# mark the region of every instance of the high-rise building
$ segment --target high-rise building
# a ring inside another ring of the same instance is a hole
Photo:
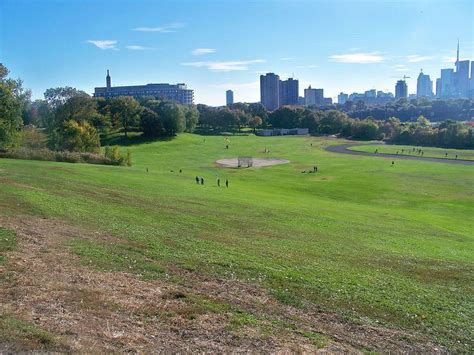
[[[437,98],[441,98],[442,96],[442,83],[441,78],[437,78],[439,79],[436,79],[436,96]]]
[[[107,70],[106,83],[106,87],[95,87],[93,97],[104,97],[106,98],[122,96],[131,96],[136,98],[140,97],[149,96],[155,97],[162,100],[168,100],[187,105],[189,104],[193,104],[194,98],[194,91],[187,88],[186,84],[180,83],[174,85],[166,83],[151,84],[132,86],[127,86],[111,87],[111,79],[108,71]]]
[[[439,98],[443,98],[470,97],[471,93],[471,85],[473,73],[472,65],[469,60],[459,60],[459,41],[458,41],[455,65],[456,72],[452,69],[441,69],[441,77],[437,85],[436,96]],[[469,77],[469,70],[471,64],[471,80]]]
[[[441,69],[441,76],[440,80],[441,82],[440,87],[441,89],[440,94],[442,95],[438,96],[442,98],[447,98],[451,97],[455,95],[455,89],[454,74],[455,74],[453,69]]]
[[[344,104],[348,101],[349,95],[342,92],[338,95],[338,103],[340,104]]]
[[[407,85],[405,80],[398,80],[395,87],[395,99],[406,98],[408,97],[408,90]]]
[[[311,88],[311,86],[307,87],[309,88],[304,89],[304,95],[305,105],[308,106],[316,105],[316,90]]]
[[[280,93],[279,95],[280,83],[279,76],[273,73],[268,73],[265,75],[260,75],[260,96],[262,105],[268,110],[271,111],[278,109],[280,105]]]
[[[233,104],[234,102],[234,95],[232,90],[227,90],[226,93],[226,105],[228,106]]]
[[[286,105],[298,105],[299,87],[299,81],[292,78],[288,79],[280,82],[279,95],[280,93],[279,106]]]
[[[423,74],[422,69],[417,80],[417,97],[432,97],[433,95],[433,83],[431,80],[429,75]]]
[[[468,60],[459,61],[459,59],[456,63],[455,83],[456,91],[456,96],[463,97],[467,97],[469,89],[469,75],[470,61]]]

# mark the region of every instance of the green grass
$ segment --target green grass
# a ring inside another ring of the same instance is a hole
[[[224,137],[184,134],[172,140],[129,145],[134,163],[133,168],[47,162],[0,160],[0,215],[30,215],[64,219],[73,224],[110,233],[122,240],[112,246],[102,242],[72,242],[70,248],[92,266],[100,269],[129,271],[151,278],[161,278],[175,267],[221,277],[235,278],[264,286],[281,302],[302,307],[314,303],[360,322],[388,325],[423,334],[455,351],[467,351],[472,348],[473,323],[474,225],[474,170],[468,166],[401,160],[394,169],[388,159],[337,154],[324,151],[324,146],[342,142],[322,138],[233,136],[226,151]],[[214,164],[215,159],[238,156],[271,157],[291,160],[289,164],[257,169],[221,169]],[[230,180],[230,189],[216,187],[216,177]],[[319,166],[318,174],[301,174],[315,165]],[[194,176],[204,176],[205,186],[195,184]],[[262,153],[266,147],[271,154]]]
[[[463,150],[439,148],[415,146],[399,145],[385,145],[380,144],[376,145],[360,145],[349,148],[350,150],[366,152],[370,153],[374,153],[377,148],[378,153],[395,154],[405,155],[412,156],[421,156],[417,150],[420,149],[423,151],[423,157],[446,158],[451,159],[455,159],[457,154],[457,159],[468,160],[474,160],[474,150]],[[402,154],[402,149],[404,151]],[[412,149],[415,148],[415,151]]]
[[[61,350],[63,351],[67,349],[66,347],[59,338],[54,336],[50,333],[41,329],[34,325],[5,315],[0,315],[0,342],[4,345],[9,344],[13,346],[12,351],[14,351],[19,345],[23,351],[28,350],[33,350],[48,349],[48,351]]]

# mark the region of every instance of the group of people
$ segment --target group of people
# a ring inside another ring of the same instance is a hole
[[[204,185],[204,179],[205,178],[196,176],[195,179],[196,183],[202,185]],[[217,178],[217,186],[219,187],[221,186],[221,182],[220,178]],[[225,181],[225,185],[227,189],[229,186],[229,182],[227,178]]]
[[[318,168],[317,166],[313,166],[313,169],[311,170],[305,170],[301,172],[303,173],[316,173],[318,172]]]

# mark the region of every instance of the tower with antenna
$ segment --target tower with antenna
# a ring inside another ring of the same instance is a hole
[[[111,87],[111,78],[109,74],[109,70],[107,69],[106,81],[106,85],[107,91],[110,91]]]

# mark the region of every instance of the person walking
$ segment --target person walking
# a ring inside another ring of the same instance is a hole
[[[201,185],[204,185],[204,180],[202,176],[200,180],[201,181]]]
[[[220,187],[220,180],[218,177],[217,182],[218,187]]]
[[[199,184],[200,180],[198,176],[197,175],[195,179],[197,184]]]
[[[227,178],[225,184],[226,184],[226,188],[230,187],[229,186],[229,182]]]

